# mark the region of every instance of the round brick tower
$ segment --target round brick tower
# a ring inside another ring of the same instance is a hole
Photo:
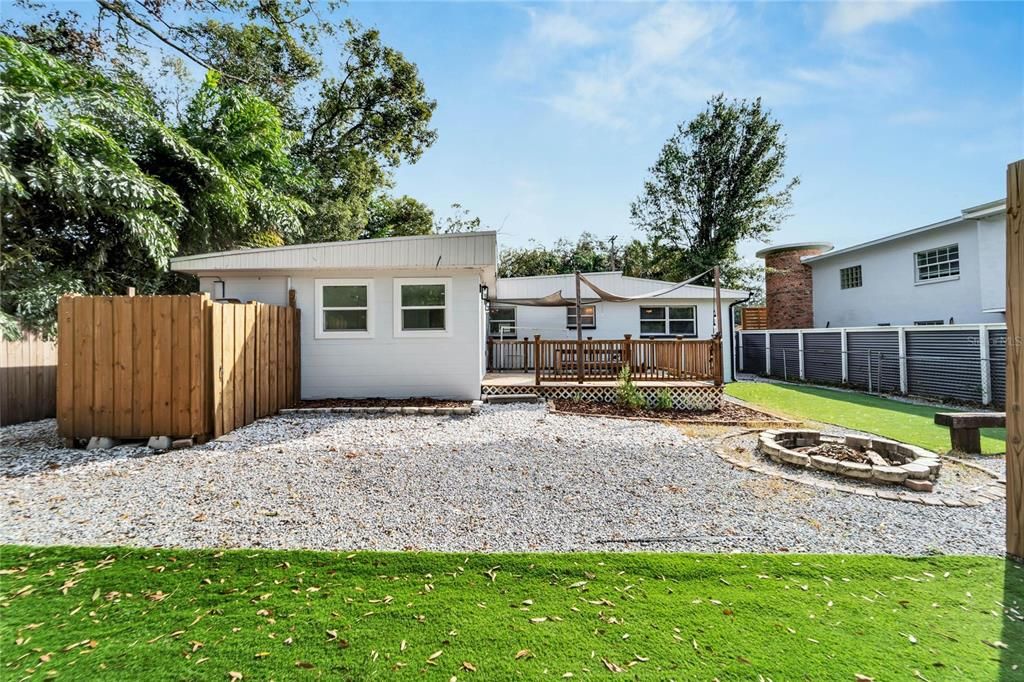
[[[764,259],[766,272],[765,279],[768,329],[796,329],[813,327],[813,282],[811,266],[801,262],[801,258],[820,254],[832,249],[832,244],[823,242],[808,242],[771,246],[757,252],[756,256]]]

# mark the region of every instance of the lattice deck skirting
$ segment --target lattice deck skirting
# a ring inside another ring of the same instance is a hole
[[[482,395],[534,394],[549,399],[577,399],[595,402],[612,403],[616,401],[616,387],[572,384],[532,386],[516,385],[485,385],[481,387]],[[701,411],[712,411],[720,408],[722,399],[722,386],[708,385],[679,385],[662,387],[652,386],[637,386],[638,391],[646,397],[650,405],[654,406],[661,391],[668,390],[672,397],[672,406],[677,409]]]

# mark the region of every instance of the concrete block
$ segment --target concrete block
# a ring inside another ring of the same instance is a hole
[[[872,478],[875,482],[901,484],[909,477],[907,473],[902,467],[886,466],[875,466],[872,470]]]
[[[190,437],[185,439],[176,439],[172,441],[171,446],[172,449],[183,449],[193,447],[194,443]]]
[[[169,436],[153,436],[148,441],[148,447],[159,450],[167,450],[171,449],[173,442]]]
[[[456,415],[467,415],[471,414],[471,408],[467,406],[467,407],[454,407],[452,413]]]
[[[932,492],[933,488],[932,481],[912,479],[909,478],[904,481],[903,485],[917,492]]]
[[[837,473],[853,478],[862,479],[867,479],[871,477],[872,466],[856,462],[852,462],[838,461]]]
[[[419,414],[419,407],[413,407],[407,406],[402,408],[402,414]]]
[[[908,473],[908,479],[925,480],[929,478],[931,474],[931,470],[928,466],[914,462],[901,466],[901,468]]]
[[[121,442],[113,438],[103,437],[97,437],[95,436],[90,438],[85,450],[109,449],[117,446]]]
[[[839,462],[833,458],[820,455],[812,455],[809,459],[810,466],[816,469],[832,473],[837,473]]]

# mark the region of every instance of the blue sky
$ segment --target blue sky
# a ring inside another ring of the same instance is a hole
[[[500,230],[502,245],[522,246],[532,239],[546,243],[587,230],[624,241],[636,233],[629,221],[629,205],[660,148],[677,123],[693,116],[715,92],[746,98],[760,97],[782,122],[789,139],[788,173],[801,176],[790,219],[782,225],[773,242],[826,239],[842,246],[956,215],[960,209],[1004,196],[1006,163],[1024,156],[1024,5],[1012,3],[847,3],[642,4],[356,3],[349,8],[354,18],[380,29],[384,39],[418,64],[430,94],[439,101],[434,120],[440,138],[418,163],[398,171],[396,191],[413,195],[440,210],[456,200]],[[751,255],[758,245],[749,244],[742,251]]]

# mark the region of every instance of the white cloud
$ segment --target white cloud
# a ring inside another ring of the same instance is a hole
[[[666,63],[676,59],[701,41],[708,39],[716,30],[731,22],[734,12],[731,7],[720,5],[706,6],[670,3],[661,6],[654,12],[638,20],[631,28],[633,58],[640,64]]]
[[[859,32],[873,25],[896,22],[907,18],[920,9],[928,4],[927,0],[892,0],[888,1],[866,0],[846,0],[832,4],[825,21],[825,32],[832,34],[850,34]]]
[[[531,19],[530,40],[557,47],[579,47],[592,45],[598,42],[601,36],[600,32],[577,17],[566,12],[550,13],[539,13],[531,8],[529,12]]]

